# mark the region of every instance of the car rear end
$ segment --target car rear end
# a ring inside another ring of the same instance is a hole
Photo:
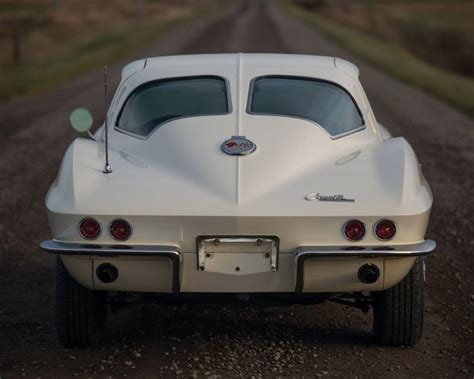
[[[416,257],[430,253],[434,248],[434,242],[422,240],[429,217],[428,213],[415,216],[373,217],[192,217],[89,216],[85,218],[63,216],[62,221],[55,220],[57,240],[43,242],[42,249],[60,254],[66,266],[77,281],[90,289],[116,291],[214,293],[219,292],[248,293],[315,293],[382,290],[391,287],[401,280],[411,268]],[[102,277],[101,271],[110,265],[116,268],[117,274],[114,278]],[[96,223],[97,232],[84,231],[83,223]],[[375,272],[373,276],[366,276],[365,269]],[[56,214],[51,217],[62,218]]]
[[[210,57],[171,57],[147,61],[136,73],[123,80],[112,103],[109,158],[114,172],[103,173],[103,144],[78,138],[67,151],[57,179],[49,191],[46,202],[53,239],[41,243],[42,250],[58,255],[58,303],[66,314],[60,338],[67,346],[87,345],[92,332],[69,317],[71,307],[80,307],[78,317],[85,317],[83,324],[101,327],[105,308],[109,305],[108,294],[147,293],[163,298],[220,294],[230,299],[235,295],[283,295],[295,301],[303,296],[315,302],[324,297],[364,309],[375,308],[377,334],[383,344],[411,344],[419,338],[422,309],[423,257],[434,251],[436,244],[425,236],[433,198],[411,146],[401,137],[384,140],[352,66],[339,67],[333,58],[224,55]],[[393,320],[412,319],[416,332],[401,332],[411,329]],[[77,299],[94,312],[83,314]]]

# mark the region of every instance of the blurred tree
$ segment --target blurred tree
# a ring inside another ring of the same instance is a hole
[[[42,17],[35,15],[9,15],[7,16],[0,17],[0,29],[5,36],[10,40],[11,46],[11,62],[15,65],[21,65],[23,58],[22,42],[30,32],[34,29],[45,25],[48,21],[47,17]]]

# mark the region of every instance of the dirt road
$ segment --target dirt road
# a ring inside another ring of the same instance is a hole
[[[371,316],[336,304],[263,309],[249,306],[207,308],[194,306],[156,308],[150,305],[113,315],[111,337],[101,349],[65,350],[57,344],[53,322],[53,257],[39,252],[38,242],[49,237],[43,199],[54,178],[63,152],[76,135],[67,127],[67,115],[76,106],[87,106],[100,119],[102,100],[101,71],[92,72],[59,89],[0,106],[0,377],[35,376],[133,376],[154,375],[287,376],[441,376],[472,377],[474,373],[473,333],[474,295],[472,276],[474,256],[474,121],[421,92],[394,80],[350,56],[322,38],[316,31],[289,16],[272,1],[247,1],[217,16],[180,27],[160,40],[142,55],[200,52],[283,52],[334,55],[349,58],[359,65],[363,82],[378,119],[396,135],[405,135],[417,152],[436,197],[429,237],[438,241],[438,253],[427,260],[426,326],[423,340],[414,348],[381,348],[375,345],[371,333]],[[118,80],[119,65],[114,65],[111,70],[114,83]]]

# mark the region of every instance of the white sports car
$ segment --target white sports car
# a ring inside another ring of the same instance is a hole
[[[46,202],[53,239],[40,243],[43,250],[57,255],[57,328],[60,341],[66,346],[86,346],[98,341],[104,329],[108,308],[125,306],[144,297],[158,302],[220,294],[230,301],[271,300],[288,303],[316,303],[327,299],[374,312],[374,331],[379,343],[386,345],[412,345],[421,337],[423,317],[424,256],[435,250],[436,242],[424,238],[432,204],[432,193],[412,148],[404,138],[394,138],[377,122],[360,83],[356,66],[340,58],[315,56],[259,54],[220,54],[158,57],[139,60],[127,65],[109,108],[105,122],[90,139],[78,138],[67,149],[56,180],[47,194]],[[87,110],[78,108],[69,117],[74,129],[87,132],[93,121]]]

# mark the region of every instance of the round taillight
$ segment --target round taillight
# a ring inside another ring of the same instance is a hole
[[[395,235],[397,230],[396,227],[395,223],[390,220],[384,219],[377,222],[374,230],[376,235],[378,239],[383,240],[388,240],[392,239]]]
[[[86,218],[81,221],[79,227],[81,236],[86,239],[95,239],[100,236],[101,231],[101,227],[100,225],[95,219],[91,218]]]
[[[365,226],[363,222],[359,220],[350,220],[344,225],[343,229],[343,233],[346,238],[351,241],[359,241],[363,239],[365,235],[366,231],[366,230]]]
[[[132,230],[130,224],[126,221],[122,219],[117,219],[112,222],[110,226],[110,233],[115,240],[119,240],[122,241],[126,240],[130,237]]]

